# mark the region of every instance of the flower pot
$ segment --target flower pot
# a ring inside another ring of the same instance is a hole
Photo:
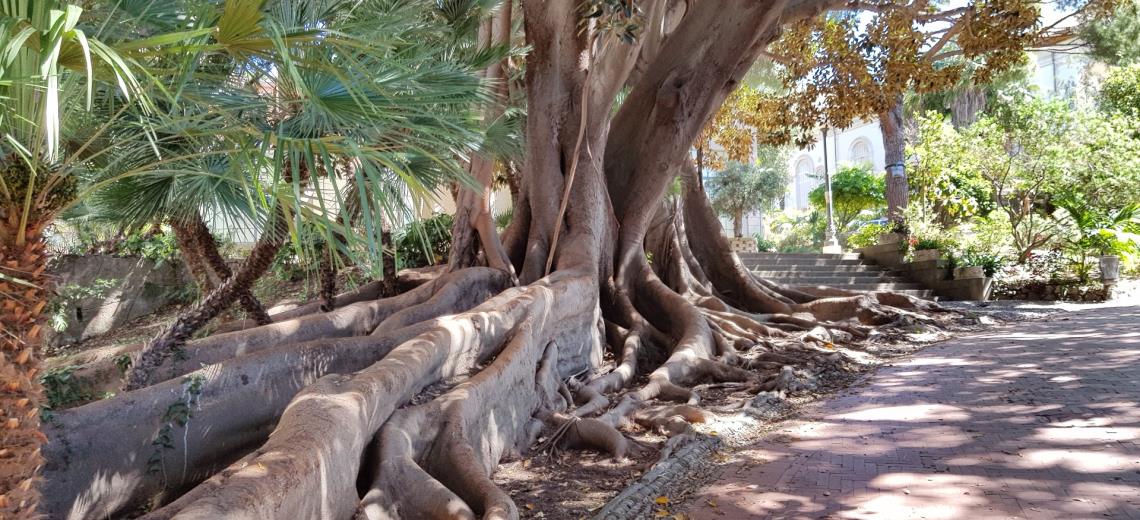
[[[1103,256],[1100,256],[1099,260],[1102,282],[1108,284],[1115,283],[1119,276],[1120,262],[1119,256],[1113,255],[1107,255]]]
[[[879,245],[895,244],[903,241],[905,237],[902,233],[894,233],[892,232],[879,235],[877,243]]]
[[[913,262],[936,261],[940,258],[941,252],[937,249],[925,249],[923,250],[918,250],[914,251]]]
[[[969,279],[984,278],[984,269],[980,266],[969,266],[965,267],[959,267],[954,270],[954,279]]]

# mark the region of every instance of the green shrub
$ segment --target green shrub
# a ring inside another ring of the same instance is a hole
[[[1101,109],[1106,112],[1140,117],[1140,63],[1125,67],[1115,67],[1110,70],[1102,85],[1098,100]]]
[[[448,214],[440,214],[429,218],[413,222],[397,232],[394,238],[398,268],[421,267],[435,265],[447,261],[451,249],[453,216]]]
[[[970,248],[961,253],[957,253],[951,256],[951,265],[955,267],[982,267],[986,277],[993,277],[1001,270],[1004,265],[1004,260],[1000,255]]]
[[[177,244],[172,232],[164,228],[162,232],[156,232],[133,233],[124,239],[117,249],[117,254],[124,256],[138,256],[152,261],[159,265],[177,257],[178,253]]]
[[[859,248],[872,246],[876,244],[880,236],[889,232],[892,227],[888,224],[878,224],[873,223],[864,225],[847,237],[847,243],[850,247]]]
[[[948,243],[943,240],[935,238],[919,238],[915,237],[911,242],[911,249],[916,251],[921,250],[937,249],[940,250],[947,250]]]
[[[870,166],[865,164],[841,166],[832,178],[832,204],[834,211],[833,215],[837,231],[843,233],[862,216],[876,217],[886,205],[885,192],[885,176],[873,174]],[[827,186],[821,185],[809,192],[808,199],[814,209],[825,214],[827,209],[825,192]]]
[[[756,242],[758,252],[775,252],[777,249],[777,245],[774,241],[764,238],[759,234],[755,234],[754,238]]]
[[[823,242],[825,223],[825,219],[820,216],[819,212],[808,212],[797,214],[778,214],[772,220],[769,236],[775,244],[775,249],[780,252],[818,252]]]

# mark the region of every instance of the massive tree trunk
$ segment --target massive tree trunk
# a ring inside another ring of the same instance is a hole
[[[519,518],[517,507],[488,477],[502,457],[528,451],[545,432],[557,445],[601,450],[619,458],[641,449],[617,429],[629,422],[676,432],[686,421],[667,401],[697,402],[699,383],[737,381],[755,391],[792,389],[792,367],[818,371],[841,361],[841,355],[797,340],[798,334],[819,326],[856,335],[930,305],[901,295],[833,290],[797,291],[753,277],[730,250],[687,153],[701,129],[783,23],[819,13],[829,0],[685,2],[658,0],[643,1],[645,31],[632,44],[582,25],[578,0],[522,0],[524,26],[531,51],[526,66],[528,152],[504,249],[512,264],[505,269],[457,269],[435,283],[433,297],[383,320],[368,336],[334,343],[280,343],[254,354],[221,340],[213,348],[196,345],[191,355],[219,364],[203,369],[210,400],[193,426],[172,422],[170,436],[187,435],[213,457],[195,451],[176,466],[180,471],[172,484],[119,484],[112,497],[63,496],[59,510],[76,510],[70,504],[97,504],[74,517],[97,518],[153,498],[158,507],[145,518],[476,518]],[[138,390],[70,411],[92,429],[94,411],[145,399],[152,411],[163,396],[183,398],[195,379],[190,375],[148,387],[149,378],[131,378]],[[251,405],[241,378],[259,366],[250,356],[266,356],[254,385],[268,385],[269,404],[248,420],[222,419]],[[101,450],[69,452],[74,478],[82,480],[97,466],[76,461]],[[222,422],[225,436],[246,427],[240,442],[212,445],[210,425]],[[175,365],[152,353],[146,369],[160,373]],[[304,373],[289,372],[290,358],[321,367]],[[303,328],[299,323],[279,323],[233,334],[255,334],[270,327]],[[512,267],[522,285],[488,297],[507,284]],[[614,353],[612,371],[601,370],[604,350]],[[666,195],[676,177],[683,177],[683,193]],[[623,86],[630,92],[615,115],[613,104]],[[188,453],[188,443],[175,443],[176,454]],[[93,483],[79,488],[89,491],[108,487]]]
[[[878,115],[884,144],[886,171],[886,195],[888,206],[888,218],[895,223],[902,223],[904,219],[903,213],[908,203],[908,186],[905,168],[905,143],[902,98],[900,98],[886,111]]]

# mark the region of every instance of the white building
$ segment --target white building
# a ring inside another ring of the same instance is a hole
[[[874,171],[881,172],[885,169],[885,155],[881,131],[877,119],[869,119],[840,130],[832,130],[827,133],[825,158],[822,132],[816,132],[815,143],[795,151],[789,155],[788,170],[791,174],[786,196],[783,202],[783,210],[789,212],[809,210],[808,193],[823,182],[824,164],[826,159],[827,170],[834,174],[841,165],[856,163],[870,163]],[[1095,91],[1096,79],[1103,75],[1104,65],[1092,61],[1076,43],[1029,52],[1032,70],[1029,80],[1040,95],[1050,97],[1057,96],[1082,98]],[[744,220],[743,232],[745,236],[766,233],[762,215],[758,213],[749,214]],[[723,229],[729,234],[732,229],[731,220],[722,218]]]

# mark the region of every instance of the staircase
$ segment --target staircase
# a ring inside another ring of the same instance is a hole
[[[756,276],[795,288],[827,286],[851,290],[870,291],[892,291],[923,298],[933,298],[933,292],[910,280],[901,272],[888,270],[854,253],[836,254],[793,253],[738,253],[742,262]]]

